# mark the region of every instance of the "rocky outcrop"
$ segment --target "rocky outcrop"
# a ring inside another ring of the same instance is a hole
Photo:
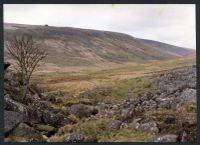
[[[109,95],[110,89],[106,88],[89,90],[80,93],[76,99],[83,99],[84,101],[76,101],[63,106],[62,107],[58,106],[68,99],[70,94],[66,94],[62,92],[54,92],[50,94],[44,91],[40,85],[35,84],[29,88],[28,94],[24,102],[16,99],[15,97],[20,98],[20,93],[15,95],[16,90],[20,90],[18,79],[14,80],[12,73],[8,75],[8,79],[5,81],[10,89],[10,90],[4,92],[4,100],[5,104],[4,108],[5,112],[4,116],[5,122],[5,127],[4,132],[6,137],[12,136],[19,137],[23,136],[23,141],[43,141],[43,139],[50,141],[53,137],[61,139],[66,142],[98,142],[99,139],[95,132],[88,135],[90,130],[97,129],[98,134],[114,134],[121,131],[134,132],[137,134],[147,134],[154,138],[149,139],[154,142],[185,142],[195,140],[196,136],[195,130],[196,124],[195,120],[188,118],[181,114],[180,117],[178,114],[182,108],[188,105],[194,105],[187,108],[185,112],[190,111],[195,111],[195,105],[197,96],[196,87],[196,71],[195,67],[189,67],[186,69],[173,70],[152,76],[150,81],[145,87],[150,87],[154,84],[158,85],[154,89],[150,89],[144,94],[133,95],[130,90],[124,93],[126,97],[120,102],[107,99],[102,99],[92,98],[93,95],[99,95],[103,97]],[[91,123],[91,126],[83,125],[87,123]],[[174,110],[177,114],[172,114]],[[67,136],[58,136],[64,134]],[[167,111],[171,111],[169,115]],[[184,117],[184,121],[180,120]],[[11,89],[14,93],[10,92]]]

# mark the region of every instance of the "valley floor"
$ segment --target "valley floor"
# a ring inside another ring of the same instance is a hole
[[[44,108],[49,112],[53,113],[55,116],[58,114],[63,116],[62,124],[57,120],[49,121],[45,121],[48,115],[43,115],[42,121],[27,123],[42,134],[44,140],[50,142],[140,142],[144,141],[147,142],[151,141],[158,142],[196,142],[196,129],[197,125],[196,118],[196,59],[193,55],[175,60],[154,62],[146,64],[130,64],[118,67],[107,69],[101,69],[91,68],[77,69],[65,71],[53,72],[46,72],[42,71],[35,74],[32,79],[32,84],[39,84],[42,91],[35,91],[41,100],[50,103],[50,107]],[[21,133],[16,133],[7,136],[6,141],[18,141],[25,137],[18,135]],[[11,108],[6,111],[13,111]],[[43,109],[42,114],[46,114]],[[60,125],[55,125],[58,121]],[[38,89],[33,89],[33,92]]]

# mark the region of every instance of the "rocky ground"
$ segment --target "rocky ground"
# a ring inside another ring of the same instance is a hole
[[[97,88],[81,92],[77,95],[73,95],[61,92],[57,92],[53,94],[48,93],[38,84],[31,84],[26,98],[22,100],[22,93],[20,87],[20,82],[16,74],[9,70],[5,70],[4,85],[4,100],[5,104],[4,109],[4,127],[5,141],[8,142],[12,141],[27,142],[107,142],[129,141],[160,142],[196,142],[197,117],[196,100],[196,66],[190,66],[177,69],[161,72],[150,77],[148,83],[144,82],[144,78],[136,78],[134,81],[139,85],[133,86],[138,91],[134,92],[130,86],[128,90],[117,93],[121,86],[115,89],[108,87]],[[110,96],[116,96],[111,98]]]

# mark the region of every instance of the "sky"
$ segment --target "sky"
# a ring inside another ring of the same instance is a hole
[[[9,23],[31,24],[38,25],[42,25],[47,24],[50,26],[54,26],[73,27],[91,29],[111,31],[125,33],[133,36],[134,37],[147,39],[159,41],[178,46],[196,49],[196,37],[195,4],[4,4],[4,22]]]

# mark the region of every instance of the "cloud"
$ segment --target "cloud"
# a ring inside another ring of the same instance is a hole
[[[125,33],[136,37],[160,41],[179,46],[192,48],[196,50],[196,43],[195,14],[195,5],[191,4],[188,5],[184,4],[169,4],[165,5],[157,4],[147,4],[143,5],[135,4],[122,4],[124,5],[116,4],[112,5],[104,4],[77,4],[79,5],[71,4],[14,4],[4,4],[4,22],[30,24],[42,25],[46,24],[54,26],[77,27],[82,28],[104,30],[119,32]]]

